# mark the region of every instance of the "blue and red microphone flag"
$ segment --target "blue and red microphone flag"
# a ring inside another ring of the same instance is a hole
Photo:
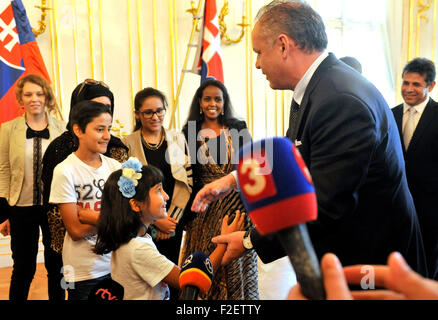
[[[241,191],[241,198],[253,223],[261,234],[267,234],[313,220],[317,219],[317,203],[315,189],[309,170],[295,145],[287,138],[274,137],[248,143],[239,150],[238,180]]]
[[[21,0],[1,0],[0,3],[0,101],[0,124],[10,120],[22,114],[24,110],[20,110],[15,97],[15,90],[17,81],[22,77],[28,74],[37,74],[43,77],[50,83],[50,78],[34,36],[23,5]]]
[[[216,0],[205,0],[203,25],[201,29],[197,53],[195,59],[196,66],[193,71],[201,75],[201,83],[207,80],[214,79],[224,83],[223,67],[221,53],[221,41],[218,17],[216,2]]]

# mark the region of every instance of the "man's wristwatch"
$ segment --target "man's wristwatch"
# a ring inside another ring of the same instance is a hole
[[[251,230],[253,229],[248,229],[244,235],[243,240],[243,245],[246,250],[250,250],[253,249],[253,245],[251,241],[251,236],[250,238]]]

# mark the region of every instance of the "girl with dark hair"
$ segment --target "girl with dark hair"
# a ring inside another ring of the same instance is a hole
[[[167,107],[167,101],[165,95],[158,90],[150,87],[142,90],[137,93],[134,100],[136,124],[134,131],[131,135],[123,138],[123,142],[129,147],[129,155],[137,158],[145,165],[151,164],[163,171],[163,188],[168,191],[169,199],[167,205],[168,217],[158,220],[151,225],[150,232],[160,253],[176,264],[178,263],[184,225],[186,217],[183,213],[190,198],[193,182],[190,160],[188,156],[188,147],[184,136],[181,132],[174,130],[164,130],[163,122]],[[171,299],[178,297],[171,287]]]
[[[38,249],[38,243],[41,226],[44,248],[44,260],[48,275],[49,300],[56,300],[63,299],[64,293],[60,286],[62,261],[50,247],[50,235],[47,217],[43,208],[42,193],[43,187],[41,180],[42,158],[50,143],[64,131],[65,123],[50,114],[56,110],[56,100],[50,86],[45,79],[37,75],[29,74],[19,80],[17,84],[16,97],[18,102],[24,109],[23,115],[1,125],[0,144],[0,197],[8,210],[7,220],[0,224],[0,232],[4,235],[10,234],[13,265],[9,295],[9,300],[27,300],[29,289],[35,273]]]
[[[60,215],[58,206],[53,204],[49,204],[50,193],[54,168],[68,157],[73,152],[77,150],[78,146],[72,127],[70,120],[67,125],[67,131],[64,132],[50,143],[43,158],[42,180],[45,187],[43,191],[43,204],[49,220],[49,227],[51,235],[51,248],[61,257],[65,233],[65,228]],[[73,91],[71,96],[70,111],[70,118],[79,102],[88,100],[102,103],[107,106],[112,117],[114,110],[114,96],[107,84],[91,79],[86,79],[85,81],[77,85]],[[122,163],[128,159],[128,148],[123,144],[119,138],[111,135],[106,151],[104,155],[112,158]]]
[[[250,135],[245,122],[237,119],[233,114],[230,98],[226,88],[222,83],[216,80],[208,80],[203,82],[194,95],[186,123],[183,128],[183,132],[188,142],[193,170],[194,184],[193,196],[206,184],[228,174],[236,168],[239,148],[251,140]],[[255,252],[249,251],[246,255],[221,268],[215,276],[211,289],[207,298],[213,300],[245,300],[258,299],[257,258]],[[232,216],[236,210],[244,211],[244,206],[237,192],[233,191],[228,196],[209,205],[206,211],[196,214],[195,218],[186,227],[187,233],[183,251],[184,259],[189,252],[197,251],[211,252],[213,246],[210,239],[220,233],[220,222],[224,216],[228,215]],[[244,222],[246,231],[253,226],[247,217]]]
[[[110,138],[110,133],[112,118],[109,108],[101,103],[86,100],[78,103],[70,114],[70,121],[71,127],[77,140],[78,148],[59,164],[54,169],[49,202],[58,205],[62,219],[67,231],[64,240],[62,254],[64,267],[63,271],[69,300],[86,300],[92,287],[98,282],[110,276],[110,254],[100,256],[93,253],[92,249],[95,243],[96,233],[96,227],[101,205],[102,190],[107,177],[121,166],[119,162],[103,155],[106,151]]]
[[[133,157],[122,165],[122,169],[111,174],[105,184],[103,192],[101,213],[98,224],[98,231],[96,244],[94,250],[95,254],[106,254],[112,251],[111,264],[111,278],[124,287],[124,300],[164,300],[169,299],[168,284],[179,290],[179,281],[180,269],[171,261],[159,252],[147,230],[152,223],[167,218],[166,203],[169,198],[162,186],[163,176],[160,170],[151,165],[145,166],[137,159]],[[221,234],[226,234],[243,228],[243,216],[239,213],[229,226],[227,216],[222,222]],[[210,255],[214,271],[219,267],[226,247],[220,244]]]

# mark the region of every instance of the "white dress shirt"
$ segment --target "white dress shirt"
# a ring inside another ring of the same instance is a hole
[[[302,79],[300,80],[295,88],[293,96],[293,100],[295,100],[299,106],[300,105],[301,105],[302,100],[307,87],[312,77],[316,70],[323,61],[324,60],[329,56],[328,52],[324,52],[316,59],[306,72]]]

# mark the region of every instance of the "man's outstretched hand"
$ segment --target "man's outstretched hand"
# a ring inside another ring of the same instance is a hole
[[[194,200],[192,205],[191,210],[195,212],[201,212],[205,211],[210,203],[216,201],[225,197],[237,186],[236,181],[232,173],[225,176],[210,183],[205,185],[197,194]]]

